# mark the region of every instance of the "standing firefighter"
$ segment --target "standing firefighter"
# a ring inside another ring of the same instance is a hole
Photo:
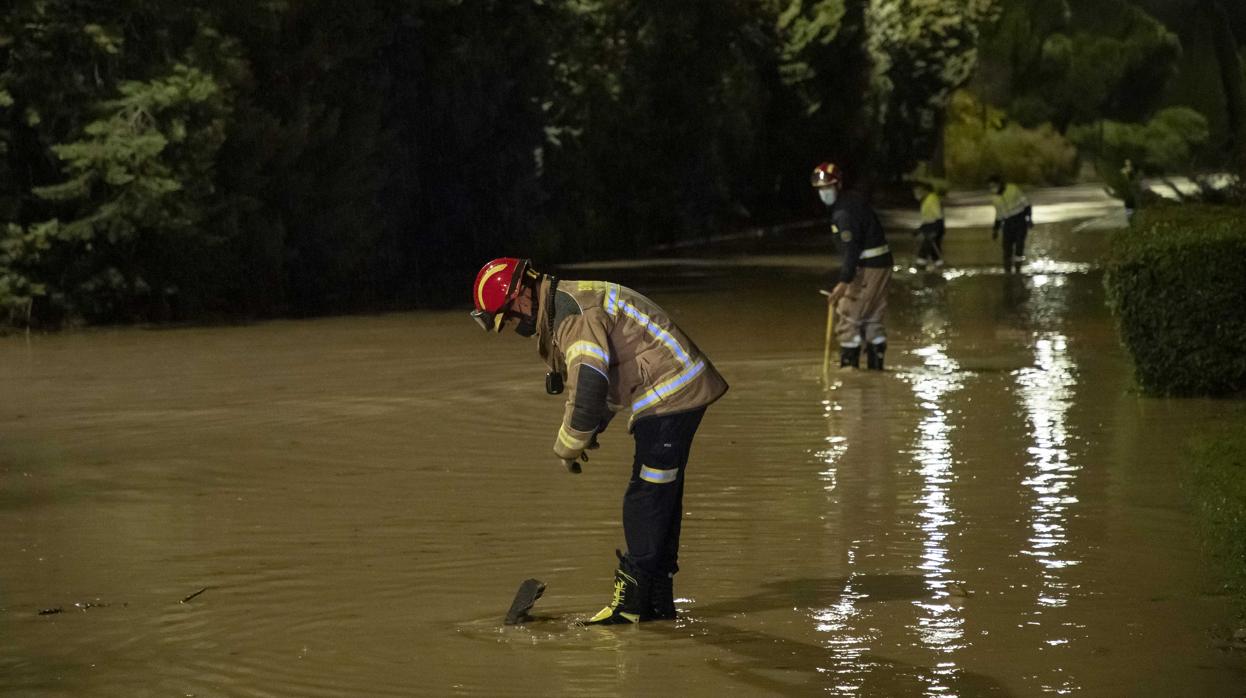
[[[685,469],[694,435],[708,406],[726,392],[728,386],[710,362],[659,306],[639,293],[610,282],[560,280],[533,270],[528,260],[501,257],[482,267],[474,285],[475,319],[484,329],[501,332],[509,320],[516,320],[515,332],[525,337],[537,336],[539,354],[548,366],[547,391],[555,395],[568,386],[565,412],[552,450],[571,472],[579,472],[585,450],[597,447],[597,435],[605,430],[615,411],[631,407],[629,429],[636,443],[630,480],[623,501],[623,525],[628,554],[619,553],[612,602],[589,620],[589,624],[617,624],[675,617],[673,577],[677,570]]]
[[[943,239],[946,231],[941,197],[930,183],[914,182],[913,193],[920,205],[921,224],[914,233],[921,238],[916,264],[923,268],[932,263],[935,267],[942,267],[944,262],[942,251]]]
[[[828,295],[828,302],[834,304],[836,335],[840,345],[840,366],[858,368],[862,343],[867,351],[867,368],[881,370],[887,346],[883,323],[886,307],[886,292],[892,273],[893,257],[886,242],[883,229],[877,215],[858,193],[842,190],[843,181],[842,170],[832,163],[822,163],[812,172],[811,183],[821,199],[832,210],[832,230],[840,240],[843,258],[838,281]]]
[[[996,213],[992,236],[993,240],[997,239],[1002,229],[1003,235],[1003,263],[1005,272],[1020,271],[1021,265],[1025,262],[1024,251],[1025,240],[1029,230],[1033,225],[1031,204],[1025,195],[1017,185],[1005,182],[1001,176],[993,175],[987,180],[992,196],[992,202]]]

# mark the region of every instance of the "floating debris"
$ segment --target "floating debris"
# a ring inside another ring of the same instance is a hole
[[[205,587],[181,599],[180,603],[184,604],[188,602],[210,589],[212,587]]]
[[[99,602],[97,598],[97,601],[79,602],[72,603],[72,607],[84,612],[92,608],[101,608],[110,606],[111,604]],[[61,606],[40,609],[37,614],[43,616],[65,613],[65,608]]]
[[[544,583],[534,578],[530,578],[522,582],[516,594],[505,619],[505,625],[512,625],[521,624],[532,620],[529,612],[537,601],[543,594],[546,588]]]

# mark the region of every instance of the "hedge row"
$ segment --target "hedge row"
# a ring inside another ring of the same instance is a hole
[[[1199,205],[1174,205],[1142,210],[1131,227],[1113,234],[1105,279],[1109,306],[1117,317],[1121,338],[1134,358],[1138,383],[1148,393],[1167,395],[1228,395],[1246,391],[1246,208]]]

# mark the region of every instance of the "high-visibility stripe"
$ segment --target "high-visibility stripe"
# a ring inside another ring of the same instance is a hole
[[[571,435],[567,430],[564,424],[560,429],[558,435],[558,442],[570,451],[582,450],[587,447],[590,438],[578,438]]]
[[[661,399],[665,399],[678,392],[701,373],[705,367],[705,363],[703,359],[686,368],[674,377],[645,392],[641,397],[632,403],[633,415],[651,406]]]
[[[628,302],[622,302],[621,307],[624,314],[635,320],[644,327],[652,336],[660,341],[670,349],[675,356],[685,365],[691,362],[691,358],[674,337],[654,322],[644,313]]]
[[[608,315],[612,317],[616,317],[618,312],[618,295],[619,287],[615,284],[608,284],[608,289],[605,295],[603,303],[605,309]]]
[[[859,258],[862,259],[868,259],[886,254],[890,251],[888,245],[884,245],[866,249],[862,251]]]
[[[574,343],[568,348],[565,354],[566,363],[570,365],[574,358],[582,356],[591,356],[601,361],[603,365],[608,366],[610,360],[609,355],[601,346],[594,343],[582,340]]]
[[[657,469],[642,465],[640,469],[639,475],[641,479],[654,484],[668,484],[677,480],[679,469]]]
[[[492,312],[497,309],[489,309],[485,307],[485,302],[483,296],[483,289],[486,282],[498,271],[506,268],[507,264],[497,264],[487,269],[485,273],[481,276],[481,280],[477,289],[477,307]]]

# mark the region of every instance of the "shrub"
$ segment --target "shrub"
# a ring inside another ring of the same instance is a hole
[[[1042,124],[1035,128],[1025,128],[1017,123],[1004,123],[1006,117],[1002,111],[982,104],[968,93],[961,91],[953,97],[945,134],[945,165],[948,178],[960,185],[981,186],[991,174],[1001,174],[1010,181],[1038,184],[1063,184],[1074,180],[1077,166],[1077,149],[1049,124]]]
[[[1149,174],[1164,174],[1188,170],[1210,137],[1208,121],[1203,115],[1187,107],[1171,107],[1161,111],[1145,124],[1104,121],[1070,127],[1067,135],[1083,152],[1093,154],[1108,162],[1119,163],[1129,158]]]
[[[1114,233],[1105,280],[1109,304],[1117,318],[1122,340],[1135,359],[1137,381],[1146,392],[1176,395],[1226,395],[1246,390],[1246,291],[1242,270],[1246,268],[1246,209],[1200,205],[1175,205],[1145,209],[1137,215],[1132,227]]]

